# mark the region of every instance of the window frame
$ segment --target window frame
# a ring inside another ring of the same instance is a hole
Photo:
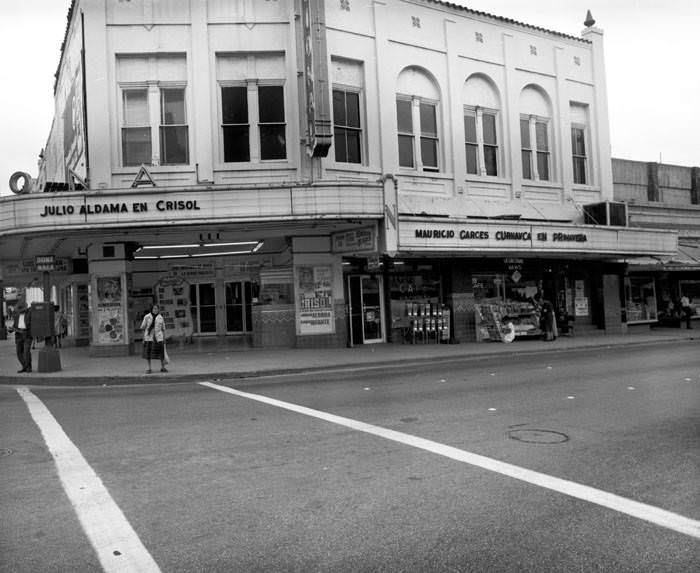
[[[500,142],[501,138],[500,119],[500,110],[471,105],[463,105],[463,125],[465,128],[464,136],[465,144],[465,156],[467,175],[475,177],[502,178],[502,169],[503,161],[501,156],[502,150]],[[486,143],[486,136],[484,119],[484,115],[493,117],[494,125],[495,144]],[[495,149],[495,164],[496,172],[492,174],[488,173],[488,168],[486,158],[486,148]],[[466,149],[469,146],[476,149],[476,172],[469,172],[469,163]],[[466,117],[473,117],[475,130],[476,140],[472,141],[467,140],[466,126]]]
[[[424,97],[397,93],[395,98],[396,106],[398,163],[399,169],[425,173],[440,173],[442,169],[441,127],[441,110],[439,101]],[[411,132],[400,131],[398,123],[398,101],[411,103]],[[435,124],[435,135],[424,131],[421,118],[421,105],[431,106],[434,110]],[[410,138],[412,145],[412,166],[401,165],[400,142],[401,137]],[[426,166],[423,160],[423,141],[434,141],[436,166]]]
[[[248,167],[256,164],[289,163],[288,110],[288,96],[286,88],[286,83],[283,79],[247,80],[217,80],[218,123],[219,159],[221,166],[228,168],[243,166]],[[247,124],[223,124],[223,89],[230,87],[244,87],[247,100],[247,108],[248,120]],[[224,127],[230,125],[248,125],[248,161],[225,161],[225,148]],[[283,122],[261,122],[260,117],[260,87],[280,87],[282,91],[282,106]],[[285,157],[262,159],[262,133],[260,127],[268,125],[275,125],[282,126],[284,137],[284,147]]]
[[[120,86],[120,103],[119,118],[120,124],[119,131],[120,143],[119,148],[120,158],[120,167],[128,168],[133,167],[137,167],[144,164],[144,162],[134,163],[126,163],[127,154],[126,149],[127,142],[124,134],[126,130],[148,130],[149,161],[149,165],[152,163],[154,155],[152,126],[150,121],[151,117],[149,90],[148,86],[130,86]],[[138,123],[132,124],[127,122],[127,107],[126,100],[128,92],[141,92],[145,93],[146,110],[145,114],[147,119],[146,123]]]
[[[554,169],[553,146],[553,130],[551,118],[532,115],[520,114],[520,121],[521,172],[523,180],[535,182],[551,183],[555,183],[556,179]],[[537,128],[540,124],[545,126],[546,144],[546,148],[540,148],[537,136]],[[523,136],[523,123],[526,122],[528,127],[527,133],[529,134],[529,147],[524,147]],[[542,157],[546,158],[547,178],[543,178],[541,173],[540,158]],[[528,153],[530,174],[529,178],[525,173],[525,167],[526,163],[523,156]]]
[[[571,126],[572,152],[572,180],[574,185],[586,186],[590,186],[590,176],[588,151],[589,147],[589,139],[587,126],[585,124],[577,123],[572,123]],[[582,134],[583,144],[583,155],[575,153],[576,151],[575,147],[574,130],[580,130]],[[584,181],[576,181],[577,176],[576,159],[583,160],[583,175]]]
[[[337,84],[333,84],[331,90],[331,94],[333,110],[333,129],[334,145],[333,159],[336,164],[349,165],[365,165],[365,141],[364,143],[365,131],[363,127],[364,110],[363,91],[360,87]],[[346,124],[338,124],[335,115],[335,92],[342,92],[344,96],[345,108],[345,112],[347,117],[347,95],[352,94],[357,96],[359,127],[354,127]],[[348,161],[347,145],[347,134],[345,140],[346,160],[339,160],[337,156],[337,148],[335,144],[337,128],[345,131],[346,135],[348,131],[356,132],[359,145],[359,162]]]
[[[192,166],[190,132],[188,120],[190,115],[187,82],[148,81],[150,82],[124,82],[118,83],[117,88],[120,96],[118,100],[119,136],[118,155],[119,169],[129,170],[140,165],[146,165],[150,167],[160,167],[177,168],[188,167]],[[183,111],[186,124],[171,124],[178,127],[186,126],[186,162],[180,163],[163,163],[162,158],[163,145],[161,139],[161,129],[162,125],[171,126],[170,124],[162,124],[163,112],[163,98],[162,93],[168,90],[183,90]],[[125,164],[124,129],[137,128],[143,129],[148,127],[150,135],[150,161],[137,164]],[[142,91],[146,93],[148,125],[137,126],[125,124],[126,117],[125,94],[130,91]]]
[[[187,93],[186,86],[163,85],[159,87],[159,103],[160,103],[158,128],[160,165],[166,166],[181,165],[190,165],[189,127],[187,109]],[[164,157],[165,151],[164,136],[164,132],[171,128],[184,128],[185,134],[185,150],[186,160],[183,162],[167,162]],[[165,123],[165,116],[164,93],[168,91],[182,91],[183,96],[182,101],[182,110],[184,118],[184,123]]]

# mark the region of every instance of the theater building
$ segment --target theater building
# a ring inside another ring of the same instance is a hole
[[[614,333],[627,330],[624,278],[630,259],[671,256],[677,249],[676,231],[629,227],[626,208],[614,202],[602,33],[589,16],[581,36],[571,36],[435,0],[243,0],[127,1],[75,0],[71,7],[55,83],[55,115],[36,178],[19,175],[10,182],[15,196],[0,199],[0,248],[3,285],[22,287],[48,284],[69,318],[69,340],[88,345],[93,356],[132,352],[141,315],[154,301],[162,305],[170,334],[183,337],[234,336],[254,346],[324,347],[379,342],[470,342],[498,339],[504,318],[514,323],[517,336],[537,335],[535,295],[541,294],[555,305],[562,327]]]

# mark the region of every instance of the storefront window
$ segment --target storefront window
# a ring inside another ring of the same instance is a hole
[[[626,277],[625,282],[627,319],[628,323],[658,320],[657,311],[655,287],[654,279],[650,277]]]

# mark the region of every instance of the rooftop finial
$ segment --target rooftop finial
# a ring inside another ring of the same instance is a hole
[[[595,25],[595,21],[592,16],[590,9],[588,9],[586,17],[586,19],[583,24],[587,27],[591,27]]]

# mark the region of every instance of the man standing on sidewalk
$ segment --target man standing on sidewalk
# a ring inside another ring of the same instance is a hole
[[[31,349],[32,340],[31,333],[31,312],[23,298],[20,298],[17,303],[10,322],[10,327],[14,332],[17,357],[22,368],[17,373],[32,372]]]
[[[680,300],[680,305],[686,321],[686,329],[691,329],[692,328],[690,323],[691,319],[692,311],[688,297],[685,295],[683,295]]]

